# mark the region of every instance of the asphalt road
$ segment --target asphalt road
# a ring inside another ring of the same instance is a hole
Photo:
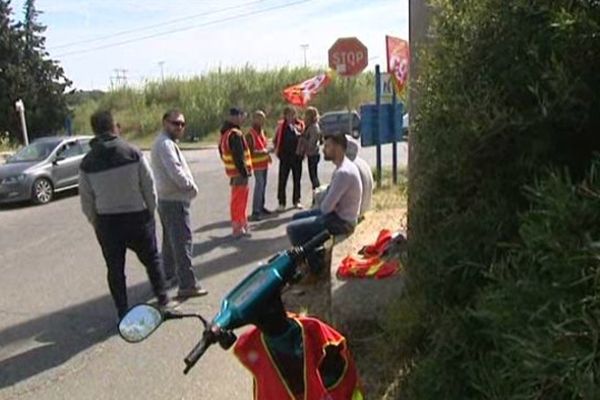
[[[182,375],[183,358],[200,337],[201,328],[196,320],[169,321],[144,342],[135,345],[127,344],[118,337],[115,326],[116,317],[105,279],[105,266],[92,230],[80,212],[78,195],[74,192],[61,195],[53,202],[44,206],[17,205],[0,207],[0,392],[0,399],[173,399],[235,399],[251,397],[251,377],[232,354],[215,347],[210,349],[188,376]],[[291,210],[276,217],[254,224],[253,237],[236,241],[229,238],[228,205],[229,188],[215,149],[185,152],[201,192],[192,207],[194,234],[194,268],[202,283],[211,292],[206,297],[188,301],[180,307],[185,310],[198,311],[210,319],[217,311],[221,297],[259,262],[289,245],[285,236],[285,224],[291,219]],[[130,303],[145,302],[152,298],[143,267],[133,255],[128,254],[127,269]],[[276,163],[269,174],[267,207],[276,208]],[[308,174],[305,167],[303,178],[303,201],[308,204],[310,197]],[[330,163],[321,163],[321,179],[328,182],[332,169]],[[399,163],[405,166],[407,158],[406,142],[399,145]],[[374,148],[361,150],[363,157],[375,166]],[[384,151],[384,165],[392,164],[389,146]],[[291,181],[287,191],[291,198]]]

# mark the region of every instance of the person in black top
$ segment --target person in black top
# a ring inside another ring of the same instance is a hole
[[[293,180],[293,204],[296,209],[303,208],[300,202],[301,196],[301,188],[302,164],[303,156],[298,153],[298,141],[304,130],[304,122],[297,117],[296,109],[288,105],[284,110],[283,119],[279,121],[276,132],[274,145],[276,154],[279,159],[278,199],[279,203],[278,211],[284,211],[286,206],[286,188],[289,175],[291,170]]]

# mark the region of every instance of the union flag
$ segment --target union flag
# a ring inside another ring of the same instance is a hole
[[[283,96],[287,102],[293,105],[304,107],[324,88],[331,83],[332,73],[329,71],[317,75],[298,84],[289,87],[283,90]]]
[[[392,76],[396,86],[397,93],[401,93],[405,86],[408,80],[410,59],[409,43],[405,40],[387,35],[386,37],[387,65],[388,73]]]

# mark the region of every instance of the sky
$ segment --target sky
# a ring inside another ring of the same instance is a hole
[[[50,56],[61,64],[77,89],[108,89],[116,74],[115,69],[125,69],[129,85],[139,85],[148,80],[161,80],[161,72],[166,77],[187,77],[201,74],[217,68],[232,68],[250,65],[260,69],[303,65],[305,53],[308,66],[326,69],[328,50],[337,38],[355,36],[368,47],[369,55],[369,68],[373,69],[375,64],[386,65],[385,34],[408,39],[408,0],[36,0],[36,8],[42,12],[39,21],[46,26],[46,46]],[[12,0],[14,20],[21,20],[24,0]],[[305,52],[300,45],[308,45]]]

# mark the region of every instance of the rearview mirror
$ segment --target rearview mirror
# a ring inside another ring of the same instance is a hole
[[[148,304],[141,304],[131,308],[121,320],[118,327],[121,337],[126,341],[132,343],[140,342],[148,337],[160,326],[163,321],[163,316],[160,310]]]
[[[66,157],[62,155],[58,155],[54,158],[53,163],[53,164],[57,164],[60,161],[62,161],[66,159]]]

